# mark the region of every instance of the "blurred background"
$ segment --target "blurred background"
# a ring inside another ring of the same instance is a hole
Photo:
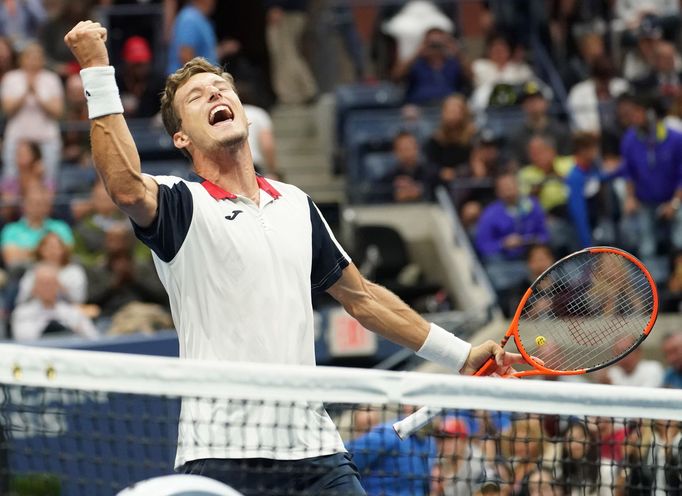
[[[557,259],[585,246],[612,245],[630,250],[646,263],[658,284],[662,311],[654,338],[646,342],[645,354],[658,361],[658,385],[662,384],[665,365],[682,374],[679,308],[682,297],[682,71],[679,1],[576,0],[260,0],[244,2],[221,0],[145,0],[133,1],[1,0],[0,5],[0,80],[2,153],[0,219],[1,276],[0,337],[48,345],[176,356],[177,343],[165,293],[156,275],[149,252],[135,240],[129,222],[110,201],[92,165],[86,104],[78,68],[62,38],[79,19],[96,19],[109,29],[109,51],[129,124],[147,174],[187,176],[190,168],[164,131],[159,118],[159,95],[167,75],[195,56],[203,56],[232,72],[251,124],[249,137],[256,167],[263,175],[295,184],[312,196],[364,275],[388,287],[430,319],[466,338],[497,337],[528,285]],[[316,295],[317,355],[320,364],[397,368],[420,365],[414,355],[362,329],[331,298]],[[605,372],[596,381],[614,382]]]

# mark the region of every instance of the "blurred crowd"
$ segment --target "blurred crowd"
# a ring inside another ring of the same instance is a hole
[[[4,274],[3,311],[7,337],[38,336],[46,329],[65,327],[93,336],[91,325],[107,330],[121,310],[145,312],[142,319],[155,329],[158,317],[167,316],[167,304],[148,256],[131,235],[129,223],[99,196],[106,196],[94,173],[89,148],[87,108],[77,66],[61,38],[81,18],[101,19],[109,28],[110,55],[131,129],[141,151],[143,170],[164,174],[183,158],[169,147],[162,150],[163,133],[158,122],[159,93],[166,75],[196,55],[224,65],[233,73],[251,125],[250,141],[256,167],[263,173],[281,179],[275,152],[275,138],[268,110],[273,105],[310,105],[340,81],[337,58],[326,53],[334,35],[336,52],[350,66],[349,85],[355,96],[375,92],[375,103],[396,97],[396,109],[373,109],[365,121],[352,120],[337,96],[336,172],[346,174],[349,200],[375,203],[435,201],[439,188],[445,188],[488,273],[505,312],[512,312],[519,292],[555,259],[582,247],[604,243],[626,248],[645,260],[660,286],[662,310],[677,311],[682,300],[682,72],[680,49],[680,2],[672,0],[636,2],[626,0],[428,1],[379,2],[362,16],[351,4],[321,0],[267,0],[235,3],[212,0],[6,0],[0,1],[0,90],[2,126],[0,236]],[[55,305],[36,287],[19,292],[24,276],[59,280]],[[59,240],[66,262],[56,265],[39,250],[53,249]],[[42,313],[45,321],[59,325],[27,331],[20,322],[43,322],[30,312]],[[79,280],[80,291],[67,290],[66,276]],[[42,242],[47,233],[58,235],[53,243]],[[16,313],[17,306],[30,304],[35,307]],[[84,323],[71,310],[86,314]]]
[[[392,422],[382,422],[390,413],[369,408],[354,412],[353,434],[347,444],[361,473],[364,487],[368,495],[453,496],[491,495],[512,496],[560,496],[585,495],[594,496],[648,494],[677,494],[681,488],[682,427],[678,422],[602,417],[557,416],[477,411],[447,411],[429,428],[402,441],[393,433]],[[410,413],[411,408],[405,408],[404,414]]]
[[[677,495],[682,489],[682,424],[674,421],[658,421],[628,418],[539,415],[490,411],[446,411],[429,427],[402,441],[396,436],[392,425],[394,421],[415,411],[413,407],[405,407],[399,412],[368,407],[355,410],[345,430],[343,421],[338,422],[347,439],[346,444],[359,468],[367,495],[418,496],[465,496],[470,495],[536,496]],[[591,376],[591,380],[600,383],[639,387],[661,387],[682,389],[682,332],[664,336],[661,346],[666,368],[657,361],[645,359],[640,348],[633,351],[617,364]],[[629,348],[633,343],[625,338],[615,346]],[[561,381],[576,379],[553,377],[544,380]]]

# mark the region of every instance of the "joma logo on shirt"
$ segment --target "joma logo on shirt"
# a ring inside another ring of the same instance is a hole
[[[242,214],[242,210],[233,210],[231,215],[225,216],[225,219],[228,220],[234,220],[241,212]]]

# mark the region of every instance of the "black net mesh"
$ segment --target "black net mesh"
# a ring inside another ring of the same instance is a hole
[[[368,495],[463,495],[486,494],[525,495],[680,494],[682,431],[677,421],[573,415],[568,411],[560,415],[474,410],[444,410],[431,424],[402,442],[392,430],[392,422],[415,410],[412,406],[394,404],[324,403],[332,422],[309,422],[310,415],[324,417],[323,405],[294,398],[290,401],[186,398],[185,403],[198,404],[211,414],[190,418],[180,414],[180,400],[177,396],[81,391],[70,389],[5,385],[0,390],[0,494],[23,495],[110,495],[137,481],[173,472],[178,438],[178,424],[192,434],[184,436],[181,447],[186,453],[242,455],[189,462],[183,469],[222,479],[245,495],[358,494],[341,489],[320,489],[340,472],[359,470],[361,484]],[[276,449],[292,459],[276,461],[250,455]],[[335,440],[338,432],[352,458],[330,454],[338,449]]]

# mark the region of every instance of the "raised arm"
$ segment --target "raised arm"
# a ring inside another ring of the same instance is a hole
[[[91,122],[91,142],[94,164],[109,194],[116,205],[141,227],[149,226],[156,217],[158,207],[157,203],[158,185],[151,177],[141,175],[139,154],[123,116],[119,97],[105,44],[107,32],[100,24],[89,21],[81,21],[63,38],[83,69],[81,73],[86,93]]]

